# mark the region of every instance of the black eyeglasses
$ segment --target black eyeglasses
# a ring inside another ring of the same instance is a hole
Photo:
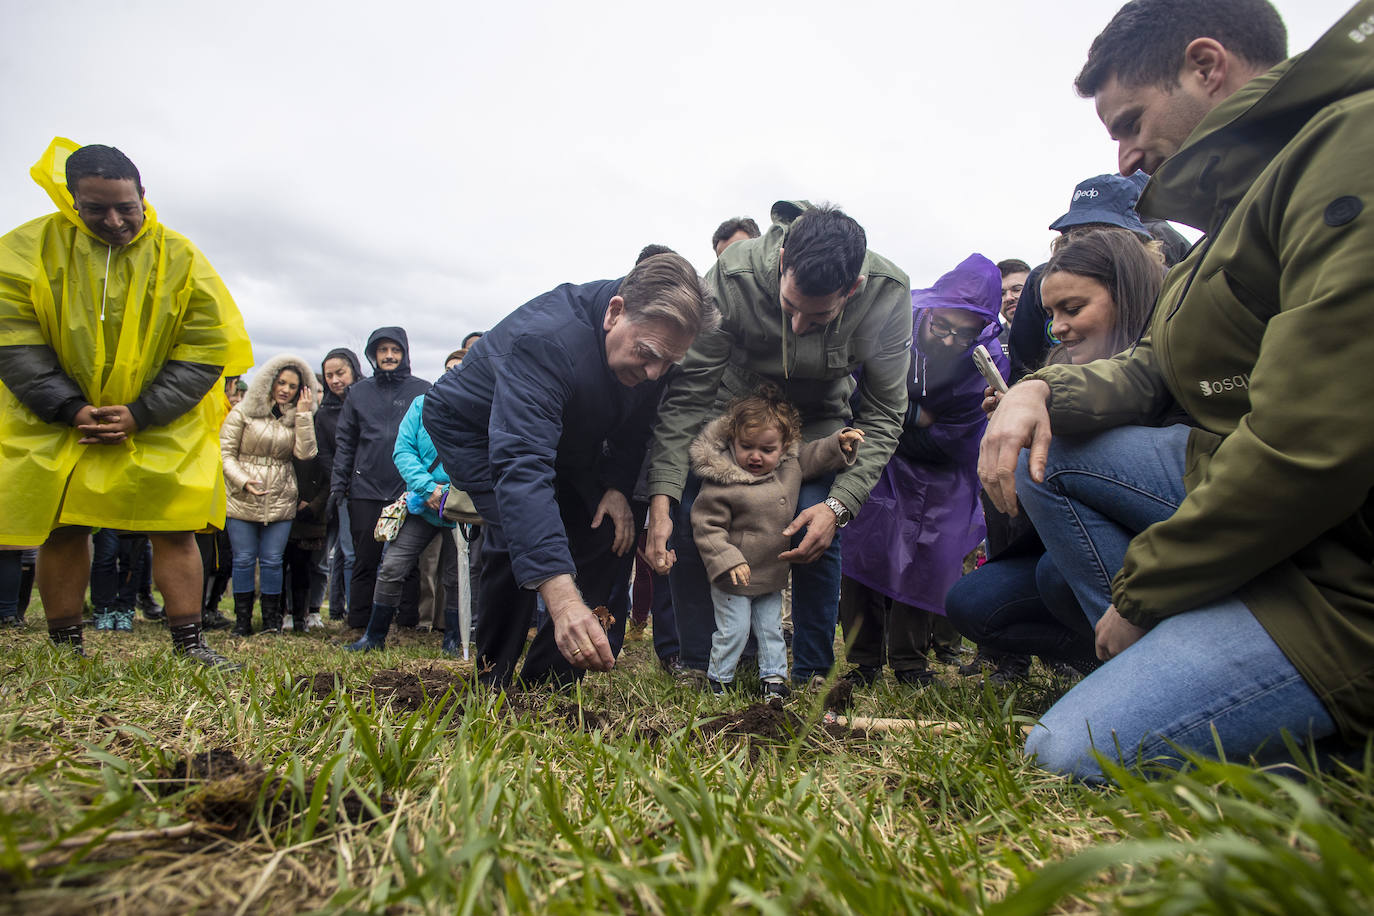
[[[943,340],[953,336],[958,343],[971,344],[977,339],[982,330],[966,331],[954,328],[938,317],[931,316],[929,323],[929,332],[938,339]]]

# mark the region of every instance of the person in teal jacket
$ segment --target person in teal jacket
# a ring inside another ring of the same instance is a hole
[[[446,598],[444,652],[452,654],[458,651],[459,627],[459,597],[458,553],[453,531],[455,524],[443,520],[439,512],[451,481],[421,420],[425,395],[420,395],[413,400],[400,425],[393,452],[395,466],[405,483],[406,517],[397,536],[386,548],[378,573],[371,615],[363,637],[345,647],[348,651],[370,651],[385,648],[385,639],[399,605],[404,581],[435,537],[441,538],[440,569]]]

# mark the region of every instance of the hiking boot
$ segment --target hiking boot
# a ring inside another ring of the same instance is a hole
[[[898,683],[906,686],[919,688],[928,686],[935,681],[935,673],[925,668],[894,670],[894,678]]]
[[[661,669],[667,674],[674,675],[683,669],[679,654],[675,653],[658,657],[658,663]]]
[[[762,692],[765,699],[777,698],[785,700],[791,696],[791,690],[785,682],[781,680],[767,680],[762,682]]]
[[[683,666],[673,673],[673,677],[675,684],[680,687],[697,690],[706,688],[707,677],[706,672],[696,669]]]
[[[628,624],[624,638],[626,642],[635,641],[642,641],[645,637],[645,633],[647,625],[647,621],[637,621],[632,618]]]
[[[202,612],[201,630],[207,631],[225,629],[230,627],[231,623],[228,618],[221,614],[217,608],[211,608]]]
[[[877,666],[856,665],[843,675],[840,680],[851,685],[868,687],[876,683],[882,677],[882,668]]]
[[[110,611],[112,619],[112,626],[109,628],[118,632],[132,632],[135,612],[133,608],[117,608]]]
[[[98,631],[110,631],[114,629],[114,618],[112,609],[104,607],[95,609],[93,616],[94,622],[94,628]]]
[[[709,692],[716,696],[724,695],[728,685],[722,683],[714,679],[707,677],[706,681]]]
[[[302,631],[307,632],[314,630],[322,629],[324,624],[319,611],[312,611],[306,615]]]
[[[146,595],[140,594],[137,599],[136,604],[137,610],[141,612],[145,620],[153,622],[162,622],[166,620],[166,614],[164,608],[155,602],[150,593]]]
[[[946,647],[937,647],[933,653],[935,660],[943,664],[950,665],[960,665],[963,659],[961,652],[957,649]]]
[[[385,640],[397,610],[396,606],[388,606],[374,603],[369,621],[362,637],[356,641],[344,646],[346,651],[359,652],[367,652],[385,649]]]
[[[242,667],[211,649],[205,641],[200,624],[192,623],[171,628],[172,641],[174,654],[197,662],[207,667],[230,673],[241,671]]]
[[[55,646],[70,649],[76,656],[85,657],[83,646],[82,624],[72,626],[53,628],[49,627],[49,636],[51,641]]]
[[[232,635],[244,637],[252,635],[252,622],[253,608],[256,597],[256,592],[251,591],[242,593],[234,592],[234,606],[235,622]]]
[[[997,663],[979,648],[973,658],[968,662],[958,667],[957,672],[960,676],[967,677],[976,676],[995,671],[997,667]]]

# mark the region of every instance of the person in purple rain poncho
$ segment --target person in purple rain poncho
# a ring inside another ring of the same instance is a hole
[[[840,615],[852,669],[845,678],[867,685],[879,678],[885,659],[899,682],[919,686],[931,681],[927,660],[933,623],[944,614],[944,595],[961,574],[962,560],[985,535],[976,468],[979,444],[987,421],[981,407],[986,383],[973,362],[972,351],[978,343],[987,347],[1004,378],[1009,366],[998,339],[1001,278],[995,263],[975,253],[938,280],[932,288],[912,292],[914,333],[908,389],[909,407],[896,451],[857,517],[848,526],[842,546],[842,586]]]

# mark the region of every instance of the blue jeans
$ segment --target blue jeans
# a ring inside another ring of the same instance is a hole
[[[833,649],[837,624],[841,577],[841,531],[837,530],[831,546],[812,564],[794,564],[791,568],[793,593],[793,680],[803,683],[814,675],[828,675],[834,663]],[[700,478],[690,473],[674,521],[673,545],[678,561],[669,574],[674,609],[677,619],[683,666],[700,670],[707,668],[714,627],[714,610],[707,576],[692,536],[690,512],[700,488]],[[827,475],[801,483],[797,511],[822,502],[828,495],[835,475]],[[801,540],[802,532],[794,539],[793,546]]]
[[[283,581],[282,568],[284,551],[289,537],[292,520],[286,519],[266,524],[231,518],[226,519],[226,530],[229,535],[233,557],[232,586],[235,594],[247,593],[255,591],[255,566],[258,573],[261,593],[265,595],[281,595]]]
[[[736,668],[751,630],[757,640],[759,673],[761,680],[787,677],[787,659],[781,624],[782,595],[781,591],[754,596],[733,595],[712,584],[711,592],[714,608],[715,624],[707,676],[721,684],[733,682]]]
[[[1031,553],[993,560],[957,580],[946,596],[946,613],[959,632],[993,654],[1037,655],[1048,661],[1066,662],[1084,674],[1097,668],[1092,629],[1062,575],[1048,554]]]
[[[326,547],[329,558],[329,576],[330,580],[329,603],[331,617],[342,618],[347,612],[350,580],[353,563],[353,549],[347,499],[340,499],[335,517],[328,522]]]
[[[1181,763],[1173,745],[1208,757],[1217,753],[1212,728],[1225,754],[1271,762],[1288,756],[1278,734],[1285,729],[1298,741],[1323,739],[1336,733],[1334,723],[1319,699],[1242,602],[1230,596],[1163,619],[1142,638],[1078,684],[1046,712],[1026,742],[1026,752],[1048,769],[1096,782],[1104,778],[1092,751],[1127,762]],[[1053,559],[1069,583],[1089,620],[1096,623],[1111,603],[1110,584],[1134,535],[1171,515],[1187,494],[1183,484],[1188,428],[1175,426],[1166,428],[1121,427],[1090,437],[1058,437],[1052,442],[1043,485],[1031,481],[1024,452],[1017,470],[1017,493]]]

